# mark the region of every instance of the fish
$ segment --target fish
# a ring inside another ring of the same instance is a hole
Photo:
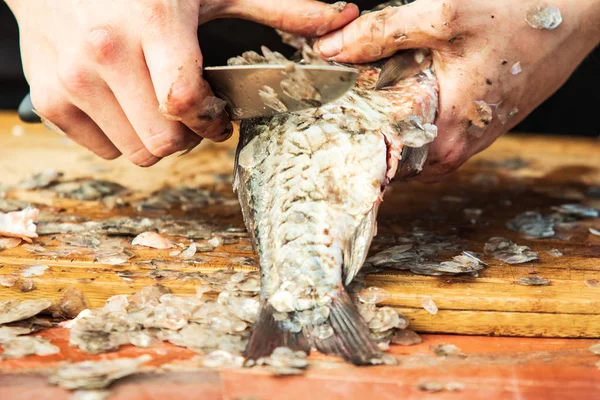
[[[427,145],[438,135],[434,122],[438,107],[438,84],[432,64],[432,53],[425,48],[401,52],[382,62],[350,66],[360,70],[355,86],[338,100],[307,110],[242,121],[234,171],[233,187],[239,199],[244,221],[258,255],[261,274],[260,311],[244,354],[248,361],[267,357],[279,346],[309,353],[312,348],[326,354],[339,356],[356,365],[369,365],[381,363],[382,354],[372,338],[369,329],[346,288],[361,269],[376,231],[377,212],[385,191],[401,165],[414,172],[421,169],[427,155]],[[280,63],[282,56],[264,48],[262,57],[257,53],[241,55],[248,63]],[[302,60],[320,60],[304,42]],[[302,77],[290,77],[295,82],[304,82]],[[296,93],[312,93],[301,88]],[[313,94],[307,101],[316,101]]]

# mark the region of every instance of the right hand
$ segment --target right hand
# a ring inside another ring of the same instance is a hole
[[[197,25],[217,18],[230,17],[247,19],[289,32],[311,37],[320,36],[343,26],[358,16],[358,8],[352,4],[337,7],[310,0],[137,0],[115,1],[75,0],[6,0],[19,24],[22,57],[25,75],[30,85],[32,104],[42,118],[51,122],[74,141],[106,159],[113,159],[123,154],[136,165],[147,167],[174,153],[194,148],[204,137],[218,142],[228,139],[233,131],[222,101],[216,98],[202,76],[202,57],[197,38]]]

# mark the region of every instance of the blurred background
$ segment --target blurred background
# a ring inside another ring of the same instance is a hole
[[[598,46],[578,68],[565,85],[516,127],[514,131],[521,132],[596,137],[600,136],[600,119],[596,114],[600,107],[600,48]],[[251,22],[231,19],[224,19],[211,22],[200,27],[199,32],[200,45],[205,59],[205,65],[223,65],[229,57],[238,55],[246,50],[259,50],[262,44],[289,56],[293,53],[293,49],[281,43],[278,35],[271,29]],[[29,90],[27,83],[23,75],[19,52],[18,27],[12,14],[4,2],[0,2],[0,109],[15,110]],[[362,9],[368,9],[381,2],[381,0],[359,0],[354,2]]]

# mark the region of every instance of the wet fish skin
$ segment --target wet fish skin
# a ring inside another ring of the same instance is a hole
[[[283,346],[308,352],[313,346],[325,353],[340,355],[355,364],[373,364],[381,356],[364,321],[345,289],[362,266],[376,229],[376,216],[385,188],[396,173],[403,148],[408,145],[421,150],[438,133],[433,123],[437,109],[437,81],[431,67],[431,58],[426,50],[402,52],[384,64],[357,66],[361,71],[354,89],[342,98],[316,109],[242,122],[235,171],[234,187],[238,195],[246,224],[259,255],[261,271],[261,310],[245,354],[248,359],[254,360],[269,355],[275,348]],[[393,79],[385,70],[395,70],[402,75],[399,80]],[[380,87],[379,75],[384,76],[390,86]],[[397,66],[410,65],[412,74]],[[415,69],[414,62],[406,63],[411,56],[421,68]]]

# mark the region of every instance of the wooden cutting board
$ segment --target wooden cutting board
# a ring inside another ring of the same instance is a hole
[[[600,237],[588,233],[588,227],[600,228],[600,219],[585,220],[569,231],[551,239],[526,240],[505,227],[506,222],[521,212],[532,210],[548,213],[551,206],[580,201],[589,187],[600,186],[600,141],[543,136],[511,135],[499,139],[490,149],[475,157],[456,174],[438,185],[395,182],[380,208],[378,238],[374,250],[385,248],[386,238],[397,238],[417,227],[436,234],[455,235],[459,243],[470,250],[481,253],[489,237],[504,236],[539,253],[539,261],[511,266],[492,259],[477,278],[469,276],[429,277],[402,271],[390,271],[369,276],[368,283],[386,289],[392,296],[385,304],[396,307],[410,319],[412,328],[419,332],[521,336],[565,337],[600,337],[600,286],[594,287],[593,280],[600,280]],[[166,186],[183,185],[214,190],[233,200],[230,181],[236,139],[224,144],[205,143],[185,157],[171,157],[148,169],[137,168],[123,159],[111,162],[100,160],[66,139],[39,126],[20,125],[13,113],[0,114],[0,185],[12,185],[36,171],[52,168],[65,172],[64,179],[87,177],[110,180],[128,187],[141,197]],[[37,289],[21,293],[18,285],[0,288],[0,301],[12,298],[47,298],[57,301],[65,289],[71,287],[82,290],[92,307],[100,307],[108,297],[118,294],[131,294],[142,287],[158,282],[148,276],[148,269],[135,264],[141,261],[160,258],[171,271],[214,271],[226,267],[253,269],[239,260],[255,259],[246,236],[237,243],[219,246],[213,252],[203,253],[205,261],[200,265],[187,265],[169,254],[169,250],[135,249],[136,257],[124,266],[101,265],[88,256],[48,257],[35,256],[21,247],[0,251],[0,275],[20,274],[27,266],[40,263],[50,266],[43,276],[33,277]],[[48,210],[93,220],[115,216],[162,216],[166,213],[139,214],[132,208],[110,209],[99,202],[58,199],[48,190],[28,191],[8,191],[7,197],[32,202]],[[172,209],[167,214],[243,227],[238,206],[223,207],[216,205],[187,212]],[[166,280],[161,282],[178,294],[194,294],[195,282]],[[520,286],[516,280],[534,273],[551,280],[550,286]],[[429,314],[421,305],[424,297],[431,297],[440,309],[436,315]],[[482,216],[475,223],[465,216],[465,209],[482,209]],[[52,237],[45,236],[35,241],[54,251]],[[565,255],[556,257],[547,252],[556,248]],[[588,204],[600,208],[600,201],[587,198]],[[520,158],[524,165],[506,160]]]

